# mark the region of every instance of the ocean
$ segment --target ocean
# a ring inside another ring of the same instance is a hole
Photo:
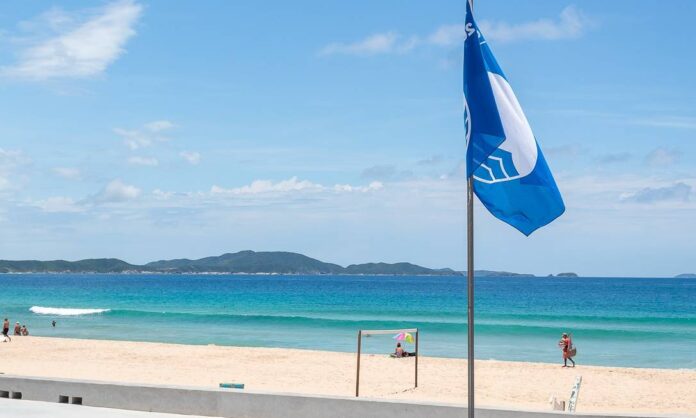
[[[280,347],[355,352],[358,329],[419,328],[421,355],[466,358],[466,290],[464,277],[248,275],[0,274],[0,315],[27,325],[32,335],[81,338],[265,347]],[[483,277],[476,279],[476,358],[561,363],[561,353],[557,343],[562,332],[572,333],[579,364],[696,369],[696,279]],[[396,342],[388,335],[365,338],[364,351],[375,353],[391,353]]]

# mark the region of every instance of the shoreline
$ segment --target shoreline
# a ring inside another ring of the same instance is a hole
[[[146,340],[141,340],[110,338],[103,338],[72,336],[68,337],[33,334],[29,336],[33,338],[48,339],[74,340],[79,341],[96,341],[122,343],[151,344],[159,344],[188,347],[213,347],[243,349],[253,349],[286,350],[295,351],[323,353],[330,353],[355,355],[355,349],[346,351],[329,349],[274,346],[244,345],[222,344],[211,342],[181,342]],[[602,369],[618,369],[652,371],[679,371],[696,372],[696,367],[658,367],[636,366],[614,366],[588,363],[581,366]],[[561,366],[562,360],[559,351],[558,362],[551,362],[527,360],[511,360],[491,358],[476,358],[475,362],[497,362],[510,363],[533,364],[553,366]],[[466,365],[466,357],[456,357],[433,355],[423,355],[419,358],[428,358],[442,360],[449,360],[458,361],[463,360]],[[382,355],[379,353],[372,353],[367,351],[363,351],[363,355]],[[13,338],[16,336],[9,334]]]
[[[74,272],[70,271],[27,271],[25,272],[0,272],[0,275],[37,275],[41,274],[50,275],[170,275],[174,276],[178,275],[205,276],[221,276],[225,275],[234,276],[306,276],[313,277],[334,276],[373,277],[403,277],[461,277],[466,274],[413,274],[400,273],[396,274],[378,273],[373,274],[363,273],[289,273],[267,272],[217,272],[213,271],[205,272],[177,272],[155,271],[129,271],[107,272],[78,271]],[[549,277],[520,274],[507,276],[479,276],[482,277],[500,277],[504,278],[511,277]]]
[[[146,276],[289,276],[324,277],[328,276],[347,277],[420,277],[426,278],[433,277],[466,277],[466,272],[445,273],[441,274],[385,273],[289,273],[267,272],[218,272],[214,271],[200,272],[187,272],[145,271],[135,270],[131,271],[101,272],[97,271],[0,271],[0,276],[43,275],[67,275],[90,276],[128,275],[135,276],[139,275]],[[680,274],[673,276],[584,276],[546,275],[519,273],[509,274],[488,274],[474,275],[478,278],[512,279],[517,278],[550,279],[633,279],[666,280],[676,279],[683,280],[696,280],[691,274]]]
[[[354,392],[356,359],[355,353],[295,349],[159,343],[109,340],[73,339],[52,337],[17,337],[10,343],[0,343],[0,372],[17,375],[152,384],[169,384],[212,388],[223,382],[243,383],[251,390],[339,396],[352,396]],[[559,364],[487,360],[476,360],[478,405],[489,407],[550,410],[549,397],[567,399],[576,376],[584,376],[577,412],[646,413],[693,414],[696,409],[696,370],[586,366],[564,369]],[[364,354],[361,358],[361,396],[372,398],[466,404],[466,360],[453,358],[419,357],[419,388],[412,389],[414,365],[413,358],[393,359],[384,354]]]

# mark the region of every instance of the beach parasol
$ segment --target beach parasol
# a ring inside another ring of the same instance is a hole
[[[413,335],[407,332],[401,332],[397,334],[393,337],[393,338],[398,341],[403,341],[409,343],[413,343],[414,341]]]

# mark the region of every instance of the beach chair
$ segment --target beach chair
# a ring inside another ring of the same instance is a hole
[[[577,400],[579,395],[580,386],[582,381],[582,376],[577,376],[571,392],[570,398],[568,404],[568,413],[574,413],[576,409],[577,404]]]
[[[551,404],[552,410],[557,411],[565,411],[565,401],[559,400],[555,396],[551,396],[550,400],[549,398],[549,403]]]

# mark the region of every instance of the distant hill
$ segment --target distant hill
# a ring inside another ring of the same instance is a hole
[[[0,273],[31,272],[41,273],[56,272],[68,272],[75,273],[88,272],[117,273],[137,270],[138,266],[132,265],[119,259],[107,258],[99,259],[87,259],[73,262],[62,260],[43,261],[29,260],[12,261],[4,260],[0,260]]]
[[[196,260],[181,259],[156,261],[143,266],[146,270],[151,271],[186,273],[215,272],[224,273],[267,273],[290,274],[337,274],[344,273],[344,268],[335,264],[325,263],[298,253],[284,252],[264,252],[242,251],[235,253],[229,253],[214,257],[208,257]]]
[[[460,274],[451,269],[431,269],[405,262],[391,264],[385,263],[376,263],[354,264],[349,266],[342,270],[342,273],[347,274],[377,274],[400,275],[453,275]]]
[[[431,269],[409,263],[373,263],[354,265],[345,268],[336,264],[323,262],[298,253],[286,252],[264,252],[242,251],[235,253],[229,253],[219,256],[207,257],[195,260],[187,259],[159,260],[142,265],[135,265],[116,259],[92,259],[76,261],[67,261],[63,260],[45,261],[30,260],[16,261],[0,260],[0,273],[115,273],[138,272],[169,273],[238,273],[261,274],[305,274],[309,275],[324,274],[409,275],[458,275],[462,274],[451,269]]]
[[[683,278],[696,279],[696,274],[690,273],[686,273],[684,274],[680,274],[674,277],[677,278]]]
[[[185,259],[159,260],[142,265],[131,264],[118,259],[106,258],[75,261],[56,260],[50,261],[25,260],[19,261],[0,260],[0,273],[173,273],[233,273],[264,274],[296,274],[317,275],[321,274],[352,275],[426,275],[449,276],[466,274],[449,268],[432,269],[405,262],[397,263],[375,263],[353,264],[346,267],[321,261],[301,254],[289,252],[267,252],[241,251],[236,253],[227,253],[220,256],[207,257],[195,260]],[[482,270],[476,270],[476,277],[511,276],[534,276],[529,274]]]

